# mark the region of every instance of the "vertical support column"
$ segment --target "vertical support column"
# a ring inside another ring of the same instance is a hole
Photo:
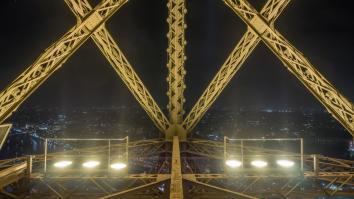
[[[181,124],[183,120],[184,111],[183,107],[185,100],[183,93],[186,87],[185,85],[184,78],[186,73],[184,65],[186,59],[185,52],[186,39],[185,41],[185,31],[186,27],[185,20],[185,15],[187,12],[185,5],[185,0],[168,0],[167,6],[169,10],[169,13],[167,21],[169,25],[169,31],[167,35],[168,41],[169,42],[167,51],[168,55],[168,60],[167,67],[169,71],[168,75],[167,80],[169,84],[169,89],[167,93],[169,98],[169,102],[168,106],[170,122],[172,125],[173,132],[169,134],[174,134],[170,138],[174,135],[178,135],[178,130],[177,126]]]
[[[32,171],[33,157],[34,156],[31,155],[27,156],[27,160],[26,161],[27,165],[26,174],[28,179],[32,178],[31,177]]]
[[[314,170],[314,175],[317,176],[318,176],[319,171],[319,167],[318,156],[319,155],[315,154],[313,156],[313,162],[314,166],[313,164]]]
[[[48,140],[46,137],[44,144],[44,175],[46,175],[47,169],[47,150],[48,144]]]
[[[111,139],[109,139],[108,142],[108,160],[107,171],[110,171],[111,159]]]
[[[170,195],[170,199],[183,199],[183,189],[182,176],[181,165],[179,140],[178,136],[174,136],[173,139],[173,144],[172,159],[171,178]]]
[[[127,135],[126,140],[126,153],[125,151],[126,157],[126,163],[128,166],[129,162],[129,138]]]
[[[300,151],[301,155],[301,173],[303,176],[304,172],[304,143],[303,138],[301,138],[300,143],[300,147],[301,147]]]

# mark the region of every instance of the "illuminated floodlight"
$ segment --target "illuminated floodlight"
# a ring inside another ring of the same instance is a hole
[[[257,168],[263,168],[268,166],[268,163],[266,161],[260,160],[255,160],[251,162],[251,165]]]
[[[100,165],[100,162],[98,161],[86,161],[88,162],[84,162],[82,165],[83,167],[91,169],[96,167]]]
[[[54,163],[54,167],[59,168],[65,168],[71,165],[72,163],[72,161],[68,161],[64,160],[66,161],[61,161]]]
[[[114,163],[110,165],[111,168],[115,170],[121,170],[127,167],[127,164],[122,162],[116,162],[118,163]]]
[[[233,168],[239,168],[242,164],[242,162],[237,160],[231,159],[230,160],[226,160],[225,164],[230,167]]]
[[[295,163],[294,161],[288,160],[277,160],[277,164],[282,167],[287,168],[293,167]]]

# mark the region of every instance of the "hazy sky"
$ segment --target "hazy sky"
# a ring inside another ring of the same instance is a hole
[[[301,51],[321,73],[327,77],[350,101],[354,101],[354,22],[353,1],[313,0],[293,0],[276,22],[277,29]],[[0,89],[2,90],[33,62],[47,47],[58,39],[76,23],[75,18],[66,5],[63,0],[3,0],[0,13],[2,20],[0,35],[1,52],[0,67]],[[167,11],[166,0],[131,0],[106,23],[108,28],[128,59],[162,108],[167,107],[166,55],[167,42],[166,35],[168,27],[166,21]],[[187,0],[188,11],[187,20],[188,28],[186,33],[188,44],[186,52],[188,59],[186,65],[187,74],[186,79],[187,89],[185,93],[187,99],[186,110],[192,106],[246,30],[246,25],[220,0]],[[89,40],[68,60],[66,64],[29,98],[25,105],[38,105],[66,107],[100,105],[138,105],[93,42]],[[319,107],[315,99],[285,68],[266,46],[261,43],[253,53],[217,101],[215,106],[236,109],[241,106],[272,107],[292,106],[297,107]],[[264,0],[253,0],[257,8],[264,4]]]

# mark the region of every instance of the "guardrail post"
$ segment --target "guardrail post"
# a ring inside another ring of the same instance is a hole
[[[32,171],[33,157],[34,156],[31,155],[27,156],[27,165],[26,174],[28,179],[32,178],[31,177]]]

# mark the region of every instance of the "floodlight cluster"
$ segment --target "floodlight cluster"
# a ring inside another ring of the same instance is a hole
[[[285,168],[291,168],[295,166],[295,162],[291,160],[285,159],[278,159],[280,160],[276,160],[276,164],[280,167]],[[268,166],[268,162],[264,160],[260,159],[255,159],[250,162],[250,165],[255,168],[262,169],[260,168],[265,168]],[[242,166],[243,164],[243,162],[239,160],[235,159],[229,159],[225,161],[225,163],[226,165],[231,168],[238,168]]]
[[[81,166],[86,169],[94,169],[100,166],[101,162],[96,160],[88,160],[84,162],[83,162]],[[62,160],[54,163],[53,166],[58,169],[64,169],[70,167],[73,163],[72,161],[68,160]],[[111,169],[116,170],[121,170],[127,167],[127,164],[123,162],[115,162],[110,165],[110,167]]]

